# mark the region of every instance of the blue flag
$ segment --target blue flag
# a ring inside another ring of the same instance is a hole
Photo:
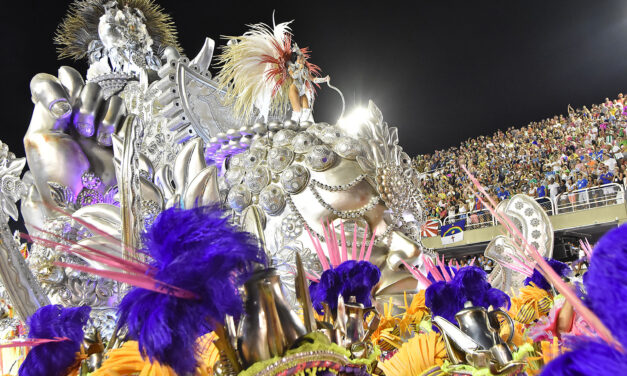
[[[462,219],[452,224],[442,225],[441,228],[441,235],[442,237],[456,234],[457,233],[464,232],[466,223],[465,219]]]
[[[461,220],[456,222],[452,224],[444,225],[441,228],[441,234],[442,244],[449,244],[463,240],[463,232],[465,229],[466,222],[464,218]]]

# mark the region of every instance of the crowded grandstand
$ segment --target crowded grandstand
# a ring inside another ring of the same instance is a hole
[[[521,192],[537,198],[548,198],[561,204],[565,210],[573,210],[584,206],[593,207],[603,201],[612,191],[603,194],[603,190],[591,197],[577,191],[587,188],[604,186],[613,183],[625,186],[627,179],[625,158],[627,115],[627,106],[621,92],[615,100],[605,99],[604,103],[574,110],[569,106],[567,116],[561,115],[531,123],[521,128],[510,127],[504,132],[499,130],[490,136],[481,136],[464,141],[459,146],[436,151],[432,154],[418,155],[414,161],[417,170],[422,173],[422,189],[429,216],[444,221],[448,218],[468,219],[469,224],[478,223],[483,209],[472,193],[464,189],[467,177],[458,165],[465,163],[473,174],[478,177],[499,201]]]
[[[493,226],[495,222],[491,214],[468,188],[467,176],[460,166],[465,165],[484,185],[493,198],[500,202],[520,193],[533,197],[549,215],[568,213],[624,202],[624,193],[627,182],[627,165],[625,156],[627,117],[627,103],[621,92],[614,101],[607,98],[600,104],[574,109],[569,105],[567,115],[560,115],[534,122],[520,128],[510,127],[505,131],[499,130],[489,136],[480,136],[466,140],[458,146],[436,151],[432,154],[418,155],[414,160],[415,168],[420,172],[422,189],[430,223],[435,228],[462,221],[466,230]],[[480,256],[475,259],[476,263],[489,271],[493,265],[492,261]],[[461,265],[471,262],[474,256],[455,257]],[[428,232],[423,231],[423,236],[436,235]]]

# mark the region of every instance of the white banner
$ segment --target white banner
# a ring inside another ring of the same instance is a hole
[[[464,231],[443,237],[441,239],[443,245],[451,244],[457,242],[462,241],[463,239],[463,235]]]

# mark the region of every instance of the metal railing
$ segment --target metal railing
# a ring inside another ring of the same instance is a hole
[[[549,216],[556,214],[556,206],[554,200],[547,196],[543,197],[537,198],[535,198],[535,200]]]
[[[458,213],[453,216],[449,216],[444,219],[443,224],[451,224],[461,220],[465,220],[466,226],[466,230],[476,229],[480,228],[489,227],[494,225],[494,220],[492,214],[487,210],[480,210],[463,213]]]
[[[556,212],[560,214],[572,212],[610,205],[621,204],[625,202],[625,193],[624,189],[620,184],[610,183],[598,187],[586,188],[560,194],[556,198]]]
[[[597,187],[582,189],[557,195],[554,200],[548,196],[535,199],[543,209],[549,216],[566,213],[579,211],[599,207],[625,203],[625,189],[621,184],[611,183]],[[444,225],[454,223],[461,220],[465,220],[467,230],[489,227],[498,224],[489,211],[485,210],[481,210],[464,213],[458,213],[452,216],[450,215],[440,222]]]

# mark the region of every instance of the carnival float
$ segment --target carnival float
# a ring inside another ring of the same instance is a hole
[[[400,145],[397,129],[388,126],[376,105],[370,101],[365,117],[342,116],[333,125],[313,118],[316,90],[338,90],[310,59],[310,50],[296,45],[289,22],[253,25],[242,36],[227,37],[214,58],[215,42],[209,38],[193,58],[181,52],[172,19],[151,0],[76,0],[55,35],[60,56],[89,61],[87,73],[62,65],[56,74],[39,73],[30,81],[34,112],[24,138],[26,158],[16,158],[3,144],[0,154],[2,321],[2,373],[25,375],[222,375],[226,376],[353,375],[422,376],[449,375],[560,375],[627,374],[623,272],[627,269],[627,227],[612,230],[594,246],[583,243],[589,267],[583,277],[553,258],[553,228],[545,212],[529,196],[517,195],[497,205],[468,171],[468,189],[474,190],[505,230],[486,247],[485,256],[498,263],[489,275],[475,265],[460,266],[422,245],[420,229],[425,222],[418,174]],[[11,233],[8,223],[22,216],[28,233]]]

